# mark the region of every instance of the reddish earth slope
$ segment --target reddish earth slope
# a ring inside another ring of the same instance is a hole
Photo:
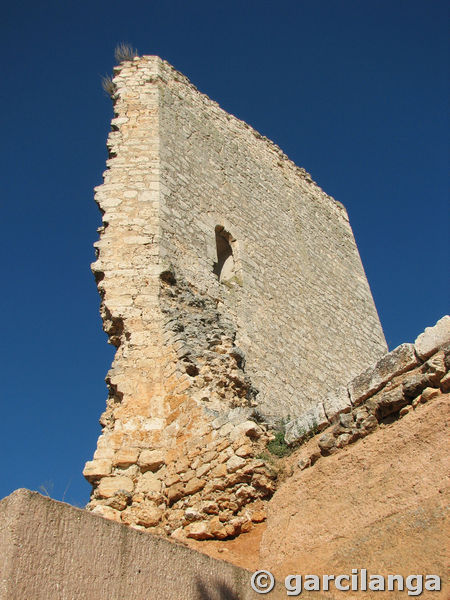
[[[441,593],[423,591],[422,598],[448,598],[445,586],[448,561],[447,553],[449,534],[447,515],[449,495],[448,477],[449,473],[448,448],[449,394],[441,394],[425,405],[421,405],[397,421],[381,427],[367,437],[321,460],[303,472],[298,469],[279,488],[269,503],[267,523],[236,539],[224,542],[198,542],[194,545],[199,550],[251,569],[266,568],[282,581],[287,574],[350,574],[352,568],[365,568],[372,574],[437,574],[441,576],[444,588]],[[402,592],[349,592],[341,594],[342,598],[409,598],[406,590]],[[303,450],[288,459],[291,464]],[[334,590],[328,597],[339,597]]]
[[[323,459],[305,471],[298,471],[278,489],[269,506],[269,517],[260,548],[261,563],[279,577],[292,573],[348,573],[353,568],[365,568],[379,574],[397,573],[405,575],[417,573],[438,574],[445,579],[449,533],[446,517],[449,497],[448,477],[449,473],[448,448],[449,394],[445,394],[418,408],[401,419],[376,431],[371,435],[333,455]],[[379,597],[386,594],[378,592],[373,595]]]

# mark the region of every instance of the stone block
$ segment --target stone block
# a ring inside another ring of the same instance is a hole
[[[260,437],[262,433],[261,428],[253,421],[246,421],[236,426],[232,433],[231,438],[234,440],[243,435],[256,439]]]
[[[440,396],[440,391],[437,389],[428,387],[423,390],[421,395],[420,400],[421,403],[425,403],[436,397]]]
[[[450,315],[445,315],[432,327],[427,327],[422,334],[419,335],[415,341],[415,349],[418,356],[423,360],[425,359],[435,352],[441,347],[450,342]]]
[[[188,495],[194,494],[200,491],[205,485],[205,481],[200,479],[196,477],[195,477],[191,479],[190,479],[188,483],[186,484],[185,489],[185,494]]]
[[[141,475],[137,484],[136,489],[137,492],[148,493],[160,493],[162,488],[162,483],[150,470]]]
[[[126,468],[132,465],[137,463],[139,455],[139,448],[122,448],[115,453],[113,460],[113,465],[119,467]]]
[[[246,462],[244,459],[238,456],[234,455],[226,462],[226,467],[228,472],[231,473],[236,471],[241,468],[245,466]]]
[[[348,386],[351,402],[356,406],[380,390],[385,384],[396,376],[401,374],[415,367],[419,362],[415,353],[413,344],[406,343],[399,346],[389,353],[385,355],[374,365],[366,370],[351,381]]]
[[[192,538],[197,540],[201,540],[210,539],[214,537],[211,532],[210,525],[208,521],[202,521],[193,523],[186,528],[187,533],[187,537]]]
[[[153,527],[158,525],[160,521],[163,514],[163,510],[155,505],[153,504],[146,503],[146,505],[135,509],[133,511],[136,518],[136,524],[146,527]]]
[[[111,507],[102,505],[97,505],[92,511],[92,513],[117,522],[121,522],[121,517],[120,512],[116,510]]]
[[[346,413],[350,412],[352,407],[347,387],[341,386],[334,391],[327,394],[324,400],[323,405],[326,416],[330,422],[342,413]]]
[[[111,460],[107,459],[95,459],[92,461],[88,461],[85,466],[83,473],[84,477],[89,481],[94,481],[102,477],[108,476],[111,472],[112,466]]]
[[[323,455],[328,455],[336,451],[336,439],[331,431],[327,431],[320,437],[318,441],[318,445]]]
[[[99,497],[104,498],[109,498],[111,497],[120,490],[123,490],[127,492],[132,492],[134,488],[134,484],[132,480],[125,476],[117,476],[112,477],[106,477],[102,478],[98,487],[97,490]]]
[[[450,392],[450,372],[449,372],[441,379],[440,383],[440,387],[443,393],[447,393]]]
[[[310,409],[300,417],[297,418],[287,423],[285,435],[285,441],[289,444],[300,441],[306,437],[312,432],[320,431],[329,425],[322,403],[318,405]]]
[[[139,457],[138,464],[142,472],[150,471],[155,472],[165,464],[165,453],[159,450],[143,450]]]
[[[409,403],[408,398],[404,395],[403,387],[400,385],[393,389],[385,392],[379,392],[374,400],[376,400],[378,418],[383,418],[398,411]]]

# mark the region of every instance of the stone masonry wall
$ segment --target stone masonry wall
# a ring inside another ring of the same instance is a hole
[[[308,442],[299,454],[298,465],[302,470],[309,467],[322,457],[333,454],[342,448],[368,435],[384,424],[388,424],[402,417],[431,399],[450,392],[450,318],[447,314],[433,327],[428,328],[416,339],[415,344],[406,343],[399,346],[352,380],[347,387],[339,389],[333,394],[327,395],[315,414],[311,413],[289,423],[286,429],[286,441],[291,444],[298,444],[310,437],[311,434],[321,430],[321,434]]]
[[[258,404],[265,415],[277,417],[297,416],[317,403],[317,395],[344,384],[386,351],[386,344],[344,207],[325,194],[303,169],[298,168],[274,145],[243,122],[228,114],[164,62],[158,62],[160,77],[159,92],[161,195],[161,254],[203,294],[207,294],[217,302],[219,310],[233,320],[237,329],[237,343],[245,354],[247,371],[258,392]],[[216,259],[215,229],[218,225],[231,235],[236,278],[224,286],[212,272]]]
[[[96,199],[103,216],[94,271],[101,298],[101,312],[105,330],[118,350],[106,379],[109,395],[94,459],[86,464],[84,474],[94,487],[88,508],[110,519],[178,538],[226,538],[240,534],[265,518],[264,505],[276,488],[276,475],[261,457],[271,436],[269,424],[289,414],[298,416],[317,405],[317,399],[364,368],[385,351],[385,342],[343,206],[324,194],[303,170],[294,166],[278,148],[198,92],[184,77],[157,57],[141,57],[115,68],[114,120],[108,140],[109,156],[103,185],[96,189]],[[216,242],[233,254],[221,258]]]

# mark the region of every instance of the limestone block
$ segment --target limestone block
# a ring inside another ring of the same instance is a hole
[[[396,412],[409,403],[403,392],[403,387],[400,385],[391,390],[377,394],[375,398],[377,406],[377,413],[378,417],[384,417]]]
[[[134,488],[133,481],[129,478],[125,476],[115,476],[111,477],[106,477],[102,478],[98,487],[97,490],[99,497],[104,498],[111,498],[114,494],[120,490],[124,490],[127,492],[132,492]]]
[[[231,435],[232,440],[236,439],[242,435],[245,435],[251,438],[257,439],[261,436],[262,432],[261,428],[253,421],[246,421],[236,426]]]
[[[112,463],[110,459],[96,459],[87,462],[83,471],[84,477],[89,481],[93,481],[102,477],[108,476],[111,473]]]
[[[117,522],[121,522],[121,517],[120,512],[108,506],[101,505],[97,505],[92,511],[92,513],[96,514],[108,519],[113,520]]]
[[[424,359],[428,357],[441,347],[450,341],[450,315],[445,315],[432,327],[427,327],[423,333],[419,335],[415,341],[415,349],[418,356],[422,359]]]
[[[133,510],[133,512],[136,518],[136,524],[146,527],[153,527],[159,524],[160,521],[163,514],[163,510],[155,505],[153,504],[146,503],[145,506],[139,507]]]
[[[173,503],[180,499],[184,496],[184,486],[181,484],[176,484],[167,489],[167,496],[170,503]]]
[[[428,387],[423,390],[421,395],[420,400],[421,403],[425,403],[432,399],[433,398],[437,397],[441,394],[439,390],[435,388]]]
[[[441,351],[432,356],[423,366],[424,372],[428,373],[430,380],[433,385],[437,386],[439,382],[446,373],[445,359],[444,352]]]
[[[225,464],[221,464],[217,466],[211,471],[211,477],[222,477],[226,476],[227,472],[227,468]]]
[[[241,446],[236,450],[236,455],[243,458],[250,456],[253,454],[253,450],[252,446],[248,444],[245,444]]]
[[[162,488],[162,482],[150,471],[146,472],[140,477],[136,487],[136,492],[149,493],[160,493]]]
[[[145,450],[140,453],[138,464],[143,472],[148,471],[156,471],[165,464],[165,453],[159,450]]]
[[[210,470],[211,466],[210,464],[205,464],[207,465],[203,465],[196,470],[195,473],[196,477],[200,478],[204,475]]]
[[[445,393],[450,392],[450,372],[449,372],[441,379],[440,383],[440,387],[443,393]]]
[[[195,477],[191,479],[188,482],[185,487],[185,491],[186,495],[190,495],[196,493],[201,490],[205,486],[205,482],[203,480],[199,479]]]
[[[334,391],[327,394],[323,403],[325,414],[330,422],[342,413],[346,413],[350,412],[352,407],[348,391],[345,386],[341,386]]]
[[[318,445],[321,450],[322,454],[328,455],[336,451],[336,439],[332,432],[328,431],[321,436],[318,441]]]
[[[394,377],[416,366],[419,362],[415,354],[413,344],[406,343],[399,346],[389,353],[385,355],[374,365],[366,370],[351,381],[348,386],[351,400],[354,405],[358,405],[383,387],[389,381]]]
[[[406,378],[403,384],[403,390],[405,397],[411,400],[417,397],[424,389],[430,385],[430,378],[428,373],[415,372]]]
[[[213,536],[210,530],[210,526],[208,521],[202,521],[193,523],[186,528],[187,533],[187,537],[199,540],[211,539]]]
[[[245,466],[246,462],[244,459],[238,456],[234,455],[226,462],[226,467],[228,472],[231,473],[236,471],[244,466]]]
[[[130,492],[126,492],[122,490],[118,492],[112,497],[106,500],[105,503],[106,505],[119,511],[125,510],[127,506],[132,502],[132,496]]]
[[[113,460],[113,465],[119,467],[125,468],[137,463],[139,455],[139,448],[122,448],[117,452],[115,454]]]
[[[301,416],[291,421],[286,425],[285,440],[288,444],[300,441],[313,431],[320,431],[329,425],[329,423],[325,413],[323,405],[320,403],[306,412]]]

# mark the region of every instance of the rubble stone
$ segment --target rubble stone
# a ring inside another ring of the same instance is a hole
[[[116,475],[102,478],[97,488],[97,493],[100,498],[110,498],[116,493],[122,490],[126,492],[132,492],[134,488],[134,483],[129,477]]]
[[[450,315],[445,315],[432,327],[427,327],[424,332],[419,335],[415,341],[415,349],[418,356],[423,360],[427,358],[435,352],[441,347],[450,342]]]
[[[396,376],[405,372],[411,369],[419,363],[412,344],[405,343],[399,346],[389,353],[382,357],[379,361],[352,380],[349,384],[348,387],[352,404],[356,406],[375,393],[382,388],[385,384]]]

